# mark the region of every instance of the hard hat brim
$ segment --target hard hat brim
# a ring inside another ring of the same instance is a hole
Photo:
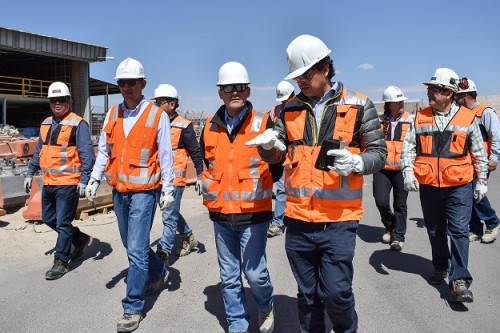
[[[291,93],[289,95],[278,98],[276,98],[276,102],[277,101],[281,102],[286,100],[290,97]]]
[[[285,76],[284,80],[288,80],[293,79],[303,74],[317,63],[323,59],[331,54],[331,50],[329,49],[324,53],[314,62],[308,65],[295,70],[289,73]]]
[[[384,102],[398,102],[403,101],[409,99],[406,97],[401,97],[400,98],[390,99],[392,100],[387,100]]]

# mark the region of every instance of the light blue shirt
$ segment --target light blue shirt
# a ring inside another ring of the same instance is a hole
[[[158,154],[160,162],[162,181],[162,191],[169,191],[173,190],[173,182],[174,178],[173,165],[173,159],[170,128],[170,122],[166,113],[162,112],[159,123],[156,139],[158,147]],[[100,135],[98,146],[98,152],[91,176],[92,179],[101,180],[108,161],[112,146],[107,144],[106,139],[106,135],[103,130]],[[135,109],[127,109],[124,102],[121,104],[124,110],[123,119],[123,126],[126,139],[131,130],[145,110],[151,103],[143,98]],[[108,111],[102,127],[105,128],[109,120],[110,111]]]
[[[233,117],[231,117],[228,113],[226,108],[225,113],[225,120],[227,128],[227,132],[231,134],[233,129],[240,123],[248,108],[247,106],[246,106],[242,109],[243,110]]]
[[[338,83],[334,82],[332,87],[329,91],[324,94],[322,98],[318,101],[314,100],[315,99],[309,98],[312,103],[313,109],[313,113],[314,111],[317,126],[320,127],[322,118],[323,109],[326,102],[334,96],[338,87]]]

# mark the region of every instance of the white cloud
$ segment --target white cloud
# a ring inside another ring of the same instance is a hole
[[[376,67],[372,64],[364,63],[366,64],[361,64],[357,66],[360,69],[366,70],[370,70],[375,68]]]

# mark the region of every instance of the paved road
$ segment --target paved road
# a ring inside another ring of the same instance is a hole
[[[70,272],[58,281],[45,281],[44,272],[51,266],[55,234],[45,226],[26,223],[22,220],[21,210],[0,218],[0,332],[114,332],[122,310],[120,301],[124,294],[127,263],[125,253],[119,239],[115,214],[100,214],[76,223],[82,230],[92,235],[94,240],[82,260],[72,264]],[[432,271],[430,248],[423,223],[418,194],[411,193],[409,197],[409,218],[406,244],[402,253],[390,252],[387,245],[380,242],[384,230],[372,198],[371,177],[365,177],[365,216],[360,227],[356,252],[354,288],[361,332],[499,332],[500,286],[496,279],[500,276],[500,248],[498,243],[487,245],[476,242],[471,244],[469,267],[475,279],[471,287],[475,298],[474,303],[465,305],[450,304],[447,300],[449,293],[446,285],[435,287],[428,284],[425,279]],[[172,266],[170,283],[158,294],[147,298],[146,315],[137,332],[225,332],[226,324],[221,296],[212,225],[202,202],[191,187],[185,191],[182,211],[201,243],[200,251],[175,261]],[[284,251],[284,236],[269,239],[267,250],[270,274],[275,287],[276,333],[299,332],[296,311],[296,287]],[[489,198],[500,211],[500,170],[494,173],[490,182]],[[250,327],[250,332],[258,332],[255,303],[248,292],[249,309],[253,315]],[[156,242],[161,232],[160,216],[158,211],[151,238]]]

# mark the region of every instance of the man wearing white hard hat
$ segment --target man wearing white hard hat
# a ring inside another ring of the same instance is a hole
[[[430,277],[429,282],[434,285],[440,285],[447,277],[450,291],[450,302],[473,302],[473,295],[469,288],[472,282],[472,276],[468,269],[469,245],[469,224],[473,199],[479,201],[485,196],[487,189],[487,160],[479,127],[474,112],[457,104],[454,100],[460,81],[458,75],[450,68],[438,68],[429,81],[423,82],[427,87],[429,106],[416,113],[414,122],[407,133],[403,146],[401,165],[405,179],[404,186],[407,191],[419,191],[423,215],[431,246],[434,271]],[[474,189],[472,185],[474,173],[477,173],[478,180]],[[448,246],[448,235],[450,242]]]
[[[283,234],[284,230],[284,223],[283,221],[284,217],[286,197],[284,185],[284,171],[279,180],[275,182],[276,192],[273,219],[267,233],[268,237],[274,237]],[[281,102],[274,107],[270,114],[271,119],[276,122],[281,113],[286,103],[295,97],[294,88],[292,84],[287,81],[280,81],[276,88],[276,101]]]
[[[177,90],[174,86],[167,84],[160,84],[154,91],[155,104],[164,111],[168,115],[170,122],[172,148],[174,152],[174,172],[175,178],[173,183],[174,187],[173,198],[174,196],[174,204],[162,211],[162,219],[164,226],[162,236],[158,242],[156,252],[168,266],[175,239],[176,232],[180,233],[182,240],[182,247],[178,255],[185,256],[192,252],[198,246],[198,242],[195,238],[192,230],[182,215],[180,211],[181,202],[184,190],[187,183],[186,174],[189,157],[193,161],[197,175],[197,180],[195,186],[195,190],[201,196],[201,174],[203,170],[203,159],[200,148],[192,122],[180,116],[176,111],[179,106],[179,98]]]
[[[162,210],[173,204],[173,171],[170,126],[167,114],[145,99],[142,92],[146,86],[146,77],[142,63],[132,58],[127,58],[118,65],[116,72],[117,83],[124,101],[110,108],[104,121],[98,145],[98,154],[86,192],[87,198],[92,201],[95,197],[100,182],[104,175],[112,189],[113,205],[122,242],[127,252],[129,264],[126,281],[126,296],[122,299],[123,316],[117,323],[117,332],[131,332],[137,329],[143,316],[144,296],[157,292],[168,278],[168,270],[161,258],[150,248],[150,234],[157,203]]]
[[[319,38],[309,35],[301,35],[294,39],[286,50],[289,72],[285,79],[294,79],[301,91],[293,100],[286,104],[274,127],[246,144],[252,146],[258,146],[262,158],[271,163],[283,163],[285,172],[286,205],[284,222],[287,229],[285,242],[287,256],[294,276],[298,285],[298,312],[301,332],[325,332],[325,312],[329,317],[335,332],[354,332],[359,328],[352,285],[354,270],[353,263],[358,226],[363,214],[362,199],[363,175],[375,173],[384,166],[387,150],[374,104],[367,96],[347,90],[342,82],[332,80],[335,74],[330,50]]]
[[[459,104],[468,108],[475,112],[482,136],[488,159],[488,174],[496,169],[498,161],[500,157],[500,126],[498,116],[494,109],[485,104],[481,103],[477,100],[477,91],[476,84],[471,79],[463,78],[459,85],[459,90],[455,98]],[[480,202],[473,201],[473,205],[470,226],[469,240],[474,241],[479,240],[485,244],[493,243],[496,239],[500,226],[500,222],[486,195]],[[483,230],[482,220],[484,222],[486,230]],[[474,179],[474,183],[478,180]]]
[[[90,242],[91,237],[71,225],[77,210],[79,199],[85,197],[85,188],[89,180],[95,158],[88,123],[72,111],[72,100],[68,86],[62,82],[54,82],[49,86],[47,95],[53,115],[45,119],[40,126],[40,136],[33,157],[30,161],[24,184],[27,193],[31,191],[32,177],[41,169],[43,186],[41,199],[42,209],[42,221],[57,232],[57,241],[55,246],[54,261],[53,267],[46,272],[45,279],[50,280],[59,279],[70,270],[69,263],[81,257],[84,250]]]
[[[250,319],[242,277],[242,273],[247,281],[258,309],[258,324],[260,333],[272,333],[274,328],[273,289],[268,269],[265,252],[267,240],[267,232],[272,216],[272,194],[273,180],[278,180],[272,176],[281,170],[281,165],[269,165],[260,158],[256,147],[245,147],[245,143],[274,125],[268,114],[256,112],[248,99],[250,95],[250,82],[247,70],[241,63],[232,61],[224,64],[219,68],[217,84],[219,96],[223,103],[214,116],[208,119],[200,137],[200,144],[207,170],[202,173],[203,203],[209,211],[209,217],[214,226],[215,238],[220,274],[222,295],[230,333],[244,333],[249,331]]]

